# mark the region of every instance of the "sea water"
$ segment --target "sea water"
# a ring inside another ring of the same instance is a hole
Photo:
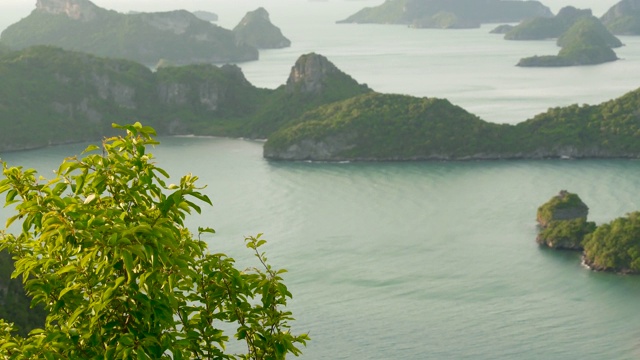
[[[296,318],[294,332],[309,332],[312,339],[302,355],[308,359],[640,359],[640,314],[636,309],[640,294],[640,277],[595,273],[581,266],[579,253],[544,250],[536,245],[535,209],[563,189],[578,193],[590,208],[589,219],[601,224],[640,208],[640,162],[627,160],[344,163],[269,162],[262,158],[262,142],[219,138],[181,137],[161,139],[161,145],[150,150],[174,178],[190,172],[198,176],[215,205],[190,219],[189,226],[212,226],[218,233],[206,238],[212,250],[227,252],[245,266],[252,258],[243,247],[243,236],[265,233],[267,255],[274,266],[288,268],[285,280],[294,296],[290,306]],[[301,2],[269,8],[269,2],[261,2],[294,44],[289,49],[262,51],[260,61],[239,64],[251,83],[272,89],[284,83],[297,56],[311,51],[325,55],[341,69],[377,91],[446,98],[489,121],[516,123],[554,106],[605,101],[640,86],[640,44],[637,38],[622,37],[625,47],[615,50],[623,60],[598,66],[556,69],[526,69],[513,66],[521,56],[556,53],[553,41],[509,42],[487,33],[494,25],[470,30],[415,30],[400,26],[333,24],[372,1]],[[36,168],[47,177],[64,157],[81,152],[83,145],[73,145],[1,155],[12,165]]]

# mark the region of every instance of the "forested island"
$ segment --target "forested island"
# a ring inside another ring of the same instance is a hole
[[[537,219],[540,226],[540,230],[537,240],[539,244],[556,249],[583,251],[583,263],[593,270],[629,274],[635,274],[640,273],[640,212],[633,212],[624,217],[618,218],[609,223],[597,226],[592,222],[587,222],[588,208],[577,195],[564,190],[544,204],[538,208]]]
[[[494,29],[492,33],[503,33],[506,40],[541,40],[553,38],[557,38],[557,45],[562,48],[557,55],[534,56],[521,59],[516,65],[526,67],[552,67],[592,65],[618,60],[617,56],[612,49],[623,46],[621,41],[611,33],[599,19],[595,17],[589,9],[578,9],[568,6],[561,9],[555,17],[537,17],[528,19],[513,27],[502,26]]]
[[[98,7],[89,0],[38,0],[34,11],[28,16],[4,30],[0,37],[1,42],[17,50],[36,45],[50,45],[106,57],[127,59],[152,66],[163,60],[176,64],[237,62],[255,60],[259,58],[258,48],[282,48],[290,45],[290,41],[283,36],[278,28],[270,23],[268,14],[265,9],[261,8],[246,15],[234,30],[225,29],[184,10],[153,13],[134,13],[124,14]]]
[[[369,23],[392,24],[405,24],[420,28],[475,28],[484,23],[509,22],[517,22],[529,17],[540,16],[552,16],[551,10],[537,1],[486,0],[386,0],[383,4],[376,7],[366,8],[337,23]]]
[[[324,56],[312,53],[301,56],[294,65],[286,83],[274,90],[258,88],[249,83],[238,66],[191,65],[162,67],[155,72],[142,65],[130,61],[109,59],[50,47],[34,47],[19,51],[8,51],[0,56],[0,124],[4,131],[0,133],[0,151],[21,150],[51,145],[95,140],[112,133],[111,124],[122,119],[136,119],[152,126],[162,135],[196,134],[265,139],[264,156],[273,160],[373,161],[576,158],[640,158],[640,89],[598,105],[576,105],[554,108],[515,125],[489,123],[444,99],[377,93],[340,70]]]

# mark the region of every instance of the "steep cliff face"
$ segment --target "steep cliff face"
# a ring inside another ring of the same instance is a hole
[[[325,57],[314,53],[311,53],[300,57],[292,68],[286,83],[286,91],[290,93],[315,94],[321,92],[326,85],[329,78],[334,75],[346,75]]]
[[[272,24],[270,20],[269,13],[262,7],[254,11],[248,12],[240,22],[233,30],[237,43],[246,44],[262,49],[269,49],[289,47],[292,42],[284,36],[279,28]]]
[[[100,9],[89,1],[85,0],[38,0],[36,4],[36,11],[49,14],[58,15],[62,14],[74,20],[79,20],[84,22],[88,22],[95,19]]]
[[[1,40],[15,50],[36,45],[49,45],[58,46],[66,49],[82,51],[101,56],[129,59],[152,66],[162,59],[175,64],[198,63],[218,63],[256,60],[259,56],[257,48],[245,43],[237,43],[233,32],[201,19],[184,10],[159,13],[142,13],[124,14],[100,8],[87,0],[39,0],[35,11],[25,18],[7,28],[1,35]]]
[[[110,124],[138,120],[155,127],[159,134],[177,134],[194,133],[194,124],[215,123],[218,119],[235,118],[246,118],[255,108],[257,89],[247,81],[239,67],[230,64],[219,68],[213,65],[198,65],[163,68],[154,73],[145,66],[128,61],[97,58],[86,54],[65,51],[57,48],[36,47],[5,55],[0,63],[0,71],[3,75],[0,84],[0,123],[0,151],[19,150],[57,144],[94,140],[113,133]]]
[[[607,11],[601,18],[602,22],[615,34],[622,35],[640,35],[640,0],[622,0]]]

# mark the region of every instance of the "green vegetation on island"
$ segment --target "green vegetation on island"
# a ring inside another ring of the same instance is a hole
[[[611,47],[622,47],[621,41],[609,32],[603,24],[596,18],[592,16],[579,18],[567,31],[566,31],[558,38],[557,43],[561,48],[557,56],[535,56],[521,59],[517,66],[529,67],[536,66],[540,67],[593,65],[618,60],[617,56]]]
[[[607,11],[601,18],[602,21],[612,33],[619,35],[640,35],[640,0],[621,0]]]
[[[515,22],[531,17],[552,15],[550,10],[537,1],[485,0],[387,0],[379,6],[365,8],[338,23],[370,23],[393,24],[406,24],[415,27],[440,28],[455,28],[478,27],[481,23]]]
[[[640,89],[616,99],[601,104],[553,108],[526,121],[513,125],[488,123],[443,100],[384,94],[366,95],[322,106],[301,116],[294,124],[271,135],[265,145],[265,157],[277,160],[321,160],[325,161],[362,160],[428,160],[514,159],[573,158],[640,158],[640,119],[637,115],[637,110],[640,106]]]
[[[585,238],[584,243],[584,255],[583,259],[585,264],[594,270],[609,271],[628,274],[631,273],[640,273],[640,212],[633,212],[624,217],[616,219],[609,223],[598,226],[596,230]]]
[[[51,45],[106,57],[127,59],[154,66],[161,58],[176,64],[195,63],[220,63],[234,61],[258,60],[258,51],[255,47],[244,44],[238,44],[233,32],[196,17],[191,13],[183,10],[159,13],[146,13],[124,14],[100,8],[87,0],[38,0],[35,10],[28,16],[4,30],[0,36],[0,40],[14,49],[21,49],[36,45]]]
[[[317,54],[302,55],[293,67],[286,83],[275,90],[257,88],[247,81],[239,67],[232,65],[216,66],[212,65],[164,66],[153,72],[145,66],[130,61],[109,59],[48,47],[34,47],[0,55],[0,151],[20,150],[58,144],[96,140],[113,134],[110,124],[123,118],[144,121],[163,135],[195,134],[268,139],[266,156],[275,159],[341,160],[496,159],[551,158],[640,158],[640,119],[636,116],[640,103],[640,89],[599,105],[575,105],[552,109],[516,125],[501,125],[489,123],[444,100],[376,93],[338,69],[326,58]],[[336,139],[348,150],[338,152],[333,145]]]
[[[34,170],[2,164],[3,176],[0,182],[0,194],[4,195],[6,205],[14,205],[14,215],[8,220],[7,227],[14,221],[18,226],[0,231],[0,250],[9,252],[15,260],[14,276],[22,277],[24,288],[35,306],[44,306],[46,321],[26,336],[12,333],[15,328],[4,319],[0,319],[0,348],[5,359],[285,359],[287,354],[299,355],[308,338],[307,334],[296,335],[291,331],[292,313],[285,307],[292,296],[281,278],[284,272],[269,265],[263,251],[264,241],[261,235],[246,237],[246,246],[255,257],[255,265],[246,269],[238,268],[233,258],[209,248],[201,236],[215,232],[209,228],[199,228],[195,235],[184,225],[188,215],[202,212],[199,203],[211,205],[211,201],[196,184],[197,176],[185,175],[175,184],[166,184],[170,174],[155,165],[147,147],[158,144],[153,129],[137,124],[117,128],[127,130],[127,135],[104,139],[102,147],[89,146],[81,158],[69,158],[62,163],[53,179],[43,179]],[[244,343],[235,354],[225,347],[230,341]]]
[[[293,69],[288,83],[275,90],[257,88],[247,81],[239,67],[232,65],[216,66],[212,65],[162,66],[155,72],[144,66],[130,61],[109,59],[45,46],[39,46],[0,55],[0,129],[0,151],[20,150],[58,144],[98,140],[113,133],[110,124],[124,118],[144,121],[163,135],[191,134],[263,138],[294,120],[305,111],[327,103],[345,99],[371,91],[366,85],[362,85],[338,69],[321,55],[309,54],[301,56]]]
[[[558,38],[572,26],[575,22],[584,17],[591,17],[592,13],[590,9],[581,10],[571,6],[568,6],[561,9],[558,14],[552,17],[544,16],[540,16],[534,17],[524,20],[507,32],[505,34],[504,38],[508,40],[540,40]]]
[[[634,212],[605,224],[597,226],[592,222],[587,222],[588,208],[577,195],[563,190],[547,202],[538,208],[537,220],[540,225],[540,230],[536,240],[540,244],[551,248],[583,251],[583,263],[593,270],[630,274],[640,273],[640,212]]]
[[[393,160],[440,160],[469,158],[479,153],[489,157],[497,156],[501,149],[500,136],[507,125],[499,125],[486,122],[443,99],[417,98],[411,96],[371,93],[319,107],[302,115],[297,121],[299,123],[283,129],[271,135],[264,147],[264,155],[268,158],[290,160],[374,160],[378,161]]]
[[[552,198],[546,203],[539,207],[537,213],[537,220],[541,229],[536,240],[539,244],[558,249],[579,250],[583,250],[583,240],[585,236],[595,230],[595,223],[587,221],[588,212],[588,208],[576,194],[564,190]]]

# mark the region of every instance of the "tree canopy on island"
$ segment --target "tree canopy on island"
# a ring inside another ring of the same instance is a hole
[[[3,165],[4,179],[0,180],[0,193],[5,195],[7,205],[14,205],[16,214],[8,220],[7,229],[0,233],[0,249],[9,251],[16,261],[14,276],[22,276],[27,294],[32,297],[34,305],[43,304],[47,314],[44,327],[33,330],[25,337],[13,333],[13,326],[0,319],[0,350],[4,358],[23,359],[284,359],[287,354],[298,354],[308,338],[306,334],[295,335],[290,332],[291,313],[284,308],[291,295],[282,280],[283,270],[272,269],[261,249],[265,242],[260,235],[246,238],[246,246],[257,256],[256,267],[240,270],[235,267],[234,259],[222,254],[210,253],[200,235],[214,230],[201,227],[195,237],[185,225],[186,216],[201,209],[195,202],[212,203],[196,184],[197,177],[189,174],[182,177],[177,184],[165,184],[169,174],[154,164],[147,147],[156,144],[153,129],[137,124],[118,128],[127,130],[127,135],[105,139],[101,147],[89,146],[83,158],[69,158],[63,162],[52,180],[40,179],[35,171]],[[225,346],[230,342],[229,329],[235,329],[233,336],[246,344],[246,354],[229,354]],[[20,222],[17,234],[12,234],[9,225]]]

